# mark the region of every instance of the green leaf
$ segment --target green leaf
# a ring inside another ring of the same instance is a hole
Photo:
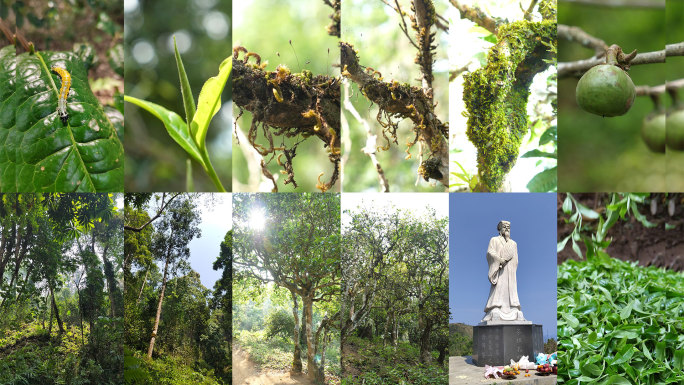
[[[600,383],[603,385],[632,385],[630,381],[623,377],[618,375],[612,375],[602,382]]]
[[[588,219],[597,219],[600,215],[595,211],[580,203],[576,201],[575,200],[575,204],[578,210],[581,214],[584,217]]]
[[[187,75],[181,58],[177,48],[175,35],[173,38],[174,42],[174,50],[177,67],[178,70],[182,96],[186,115],[186,122],[191,128],[191,136],[194,137],[196,132],[192,130],[192,126],[190,124],[193,120],[196,110],[194,99]]]
[[[656,360],[660,361],[664,361],[665,357],[666,343],[667,342],[661,341],[656,344],[656,352],[655,357],[656,355]]]
[[[74,54],[62,52],[40,52],[15,55],[13,45],[0,50],[0,135],[0,191],[11,192],[92,192],[123,191],[123,147],[112,124],[90,89],[86,69]],[[56,112],[61,80],[58,75],[49,70],[54,64],[64,68],[71,73],[71,85],[67,100],[68,119],[64,124]]]
[[[207,80],[203,86],[198,99],[198,107],[191,124],[193,136],[200,149],[204,148],[205,144],[205,139],[209,123],[213,117],[221,107],[221,95],[226,84],[232,68],[232,56],[223,61],[219,67],[219,71],[218,75]]]
[[[177,143],[195,160],[201,164],[204,164],[198,148],[190,135],[186,124],[178,114],[154,103],[141,100],[131,96],[124,95],[124,100],[134,104],[146,110],[152,114],[163,123],[172,139]]]
[[[557,188],[557,167],[552,167],[554,168],[547,169],[541,172],[534,176],[526,186],[530,192],[544,192],[555,191]]]
[[[556,141],[557,133],[557,126],[551,126],[541,134],[539,141],[540,146],[550,142],[551,140]]]
[[[634,349],[632,345],[626,345],[622,348],[621,348],[615,356],[613,360],[610,364],[613,365],[619,365],[629,361],[634,353]]]
[[[577,329],[579,326],[579,320],[571,314],[562,314],[562,316],[567,322],[568,326],[569,326],[574,329]]]
[[[562,206],[562,209],[565,214],[571,214],[572,210],[572,200],[570,196],[570,194],[567,194]]]
[[[557,252],[560,252],[565,248],[566,244],[570,238],[571,236],[572,235],[567,235],[562,241],[557,244]]]
[[[603,371],[598,365],[594,364],[585,364],[580,366],[580,369],[583,375],[584,375],[591,378],[596,378],[600,376],[603,372]]]
[[[530,158],[539,157],[557,159],[557,153],[551,153],[542,151],[538,149],[534,149],[527,152],[520,157],[525,158]]]

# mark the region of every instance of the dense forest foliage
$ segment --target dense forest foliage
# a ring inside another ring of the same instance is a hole
[[[115,197],[107,194],[1,194],[0,199],[0,384],[120,384],[123,379],[123,317],[122,285],[123,237],[121,212],[115,207]]]
[[[124,271],[126,286],[124,295],[125,317],[125,379],[127,384],[231,384],[231,298],[232,234],[229,230],[221,244],[220,254],[214,262],[213,268],[223,272],[212,291],[203,286],[199,273],[193,270],[188,260],[190,256],[189,242],[201,236],[200,200],[203,196],[196,194],[127,194],[125,198],[125,248]]]
[[[234,233],[234,284],[236,299],[233,310],[236,347],[234,353],[241,358],[240,365],[235,367],[234,379],[238,384],[250,380],[255,363],[262,369],[275,369],[277,376],[303,377],[294,383],[339,383],[339,323],[340,319],[339,302],[341,272],[340,259],[340,197],[336,194],[306,194],[233,194]],[[268,373],[261,373],[261,383],[272,383]]]
[[[341,328],[343,384],[383,384],[387,383],[430,384],[447,382],[448,322],[448,218],[439,218],[433,210],[428,210],[421,216],[400,210],[382,211],[359,207],[357,210],[346,210],[342,232],[342,307]]]

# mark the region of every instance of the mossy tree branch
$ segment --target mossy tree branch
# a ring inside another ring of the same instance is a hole
[[[377,72],[372,75],[364,71],[360,64],[358,54],[349,43],[340,42],[342,75],[357,84],[364,95],[371,101],[379,106],[377,120],[383,128],[383,136],[387,143],[384,149],[388,149],[391,142],[398,144],[396,136],[397,124],[393,119],[410,119],[414,125],[415,140],[408,144],[409,148],[420,141],[428,151],[428,157],[420,166],[418,172],[425,180],[434,179],[447,186],[449,172],[447,136],[449,125],[439,120],[435,114],[431,96],[426,95],[423,89],[396,82],[384,82]]]
[[[499,26],[507,23],[507,20],[491,17],[477,7],[471,7],[461,4],[456,0],[450,0],[451,4],[458,10],[462,18],[470,20],[480,26],[491,32],[492,34],[496,34]]]
[[[330,15],[331,23],[327,28],[328,35],[339,37],[341,36],[341,0],[323,0],[324,3],[333,9],[333,13]]]
[[[464,99],[468,115],[467,129],[466,134],[477,149],[479,182],[476,191],[500,191],[506,175],[514,165],[517,159],[521,142],[528,129],[527,104],[529,89],[534,76],[548,68],[555,59],[556,43],[556,28],[555,17],[547,17],[555,14],[555,10],[549,1],[543,1],[538,5],[545,20],[538,22],[524,20],[497,26],[497,44],[489,50],[486,66],[464,76]]]
[[[318,188],[325,191],[332,187],[339,177],[340,145],[339,133],[340,129],[340,94],[339,79],[328,76],[318,75],[314,76],[310,71],[304,71],[300,74],[292,74],[285,66],[280,66],[273,72],[265,71],[257,54],[247,53],[242,61],[238,59],[238,54],[247,50],[237,46],[233,58],[233,101],[240,110],[251,111],[253,117],[248,136],[251,145],[263,156],[262,171],[267,178],[273,179],[266,167],[274,158],[287,175],[284,184],[292,183],[297,188],[292,165],[298,144],[307,138],[313,136],[317,137],[329,151],[329,159],[334,168],[330,181],[326,183],[319,181]],[[283,138],[300,138],[297,142],[288,149]],[[268,143],[267,147],[257,143],[260,131]],[[257,57],[256,65],[248,62],[250,57]],[[281,144],[274,143],[274,137],[281,137]],[[274,191],[278,190],[274,181]],[[285,155],[285,160],[280,159]]]

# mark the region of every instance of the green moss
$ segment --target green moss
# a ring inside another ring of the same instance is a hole
[[[500,26],[497,38],[499,43],[489,50],[487,66],[464,76],[464,101],[468,110],[467,137],[476,146],[478,153],[478,169],[483,191],[498,191],[501,187],[506,174],[511,170],[518,156],[519,147],[528,127],[527,106],[530,85],[534,76],[549,66],[545,60],[549,58],[548,45],[556,46],[556,23],[552,21],[532,22],[524,20]]]

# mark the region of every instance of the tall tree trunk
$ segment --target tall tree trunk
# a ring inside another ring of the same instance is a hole
[[[56,304],[55,296],[54,295],[54,291],[52,287],[52,285],[49,285],[50,292],[52,300],[52,305],[55,315],[56,320],[57,320],[60,333],[60,334],[65,332],[64,327],[61,319],[59,315],[58,308]]]
[[[313,335],[313,311],[312,307],[313,303],[313,297],[308,293],[306,296],[302,296],[304,315],[304,322],[306,326],[307,357],[307,376],[311,381],[317,382],[317,378],[318,366],[315,360],[315,345]]]
[[[293,334],[294,344],[292,371],[292,373],[297,374],[302,373],[301,351],[300,336],[300,322],[298,312],[298,307],[297,294],[291,290],[291,293],[293,301],[294,332]]]
[[[138,304],[141,298],[146,282],[149,272],[149,265],[147,270],[146,270],[144,279],[140,289],[139,294],[137,299],[136,304]]]
[[[158,303],[158,306],[154,325],[149,346],[147,356],[148,358],[152,358],[153,351],[161,315],[162,307],[167,280],[169,258],[168,254],[165,263],[163,278],[162,287]]]
[[[106,245],[103,250],[102,257],[104,268],[105,275],[107,282],[108,295],[110,300],[110,316],[115,317],[120,314],[117,308],[119,301],[115,300],[114,296],[116,291],[116,284],[114,275],[113,268],[110,262],[107,258],[107,253],[109,245]]]
[[[53,326],[52,322],[53,318],[53,308],[50,304],[50,316],[49,325],[48,336],[52,335],[51,334],[52,326]],[[51,299],[47,300],[51,302]]]
[[[76,283],[78,298],[79,310],[79,314],[80,326],[82,337],[82,344],[84,347],[84,338],[83,325],[82,306],[80,292],[80,283],[82,278],[82,274],[77,284]]]
[[[420,350],[420,362],[424,364],[428,364],[431,362],[430,345],[430,336],[432,328],[432,323],[424,314],[424,309],[421,304],[419,307],[419,330],[421,330],[420,341],[419,340]]]

